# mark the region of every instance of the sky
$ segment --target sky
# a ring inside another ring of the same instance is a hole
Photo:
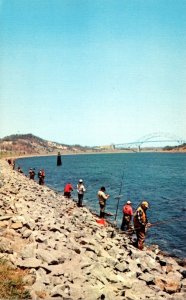
[[[146,135],[156,132],[162,132],[186,139],[186,0],[38,0],[0,0],[0,77],[0,138],[13,134],[31,133],[42,138],[66,144],[77,144],[90,146],[116,144],[135,141]]]

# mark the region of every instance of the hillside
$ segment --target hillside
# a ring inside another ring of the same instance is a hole
[[[138,149],[131,149],[123,148],[113,149],[112,145],[96,147],[86,147],[79,145],[73,145],[61,144],[56,142],[45,140],[30,133],[28,134],[14,134],[0,139],[0,156],[12,156],[35,155],[50,155],[54,154],[55,155],[58,151],[62,154],[69,153],[85,153],[100,152],[107,153],[125,152],[129,152],[133,151],[137,153]],[[172,147],[173,146],[167,146],[163,148],[142,148],[141,151],[144,152],[163,152],[161,151],[170,152],[186,152],[186,143],[181,145]]]
[[[45,140],[32,134],[17,134],[13,135],[7,136],[1,139],[0,140],[0,150],[2,155],[5,154],[23,155],[40,154],[42,155],[47,154],[52,154],[52,153],[56,154],[56,152],[84,152],[92,148],[87,147],[83,147],[79,145],[71,145],[61,144],[56,142],[50,141]]]
[[[185,152],[186,150],[186,143],[181,144],[183,145],[173,146],[167,146],[162,149],[165,151],[170,151],[171,153],[171,151],[175,152],[180,151],[181,152]]]

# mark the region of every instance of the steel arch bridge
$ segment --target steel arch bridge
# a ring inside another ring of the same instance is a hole
[[[173,135],[169,133],[159,132],[155,132],[144,136],[137,140],[133,142],[122,143],[118,144],[113,144],[112,146],[115,148],[124,148],[129,149],[134,148],[138,148],[139,151],[143,144],[154,143],[163,143],[161,142],[168,143],[175,143],[176,145],[180,145],[184,143],[186,143],[186,140],[180,137]]]

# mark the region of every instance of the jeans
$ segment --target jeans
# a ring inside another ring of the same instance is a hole
[[[79,194],[78,192],[78,207],[82,207],[83,195],[84,194]]]

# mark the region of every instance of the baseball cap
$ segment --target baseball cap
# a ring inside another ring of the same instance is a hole
[[[149,208],[149,203],[146,201],[144,201],[140,204],[147,208]]]

